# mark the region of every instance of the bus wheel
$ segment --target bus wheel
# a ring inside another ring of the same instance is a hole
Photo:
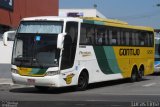
[[[130,77],[131,81],[132,82],[138,81],[137,80],[138,76],[137,71],[135,68],[132,70],[131,79]]]
[[[88,84],[88,74],[86,72],[82,72],[79,77],[78,81],[78,85],[76,86],[76,90],[81,91],[83,91],[87,88]]]
[[[41,91],[45,91],[49,89],[49,87],[45,86],[35,86],[35,88]]]
[[[138,81],[142,80],[143,78],[143,77],[144,73],[143,75],[144,71],[143,68],[140,68],[138,72]]]

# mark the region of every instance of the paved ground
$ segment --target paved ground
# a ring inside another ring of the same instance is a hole
[[[148,76],[143,79],[143,81],[132,83],[131,83],[127,80],[110,81],[106,82],[98,83],[89,85],[88,89],[85,91],[76,91],[72,88],[74,87],[62,88],[52,88],[47,91],[39,91],[37,90],[32,86],[16,85],[12,83],[11,79],[10,68],[10,64],[0,64],[0,107],[30,107],[63,107],[96,107],[149,107],[160,107],[160,74],[156,74]]]
[[[89,85],[88,90],[84,91],[76,91],[72,88],[74,87],[64,88],[57,88],[59,89],[52,88],[47,91],[39,91],[37,90],[33,87],[24,86],[20,85],[14,85],[12,84],[10,79],[0,79],[1,83],[5,83],[0,85],[0,101],[3,101],[2,104],[15,103],[20,107],[25,106],[25,105],[37,107],[35,106],[44,107],[45,104],[46,106],[47,107],[53,107],[50,105],[54,105],[57,107],[82,107],[80,106],[87,107],[98,107],[96,106],[105,107],[116,107],[114,106],[123,107],[140,107],[138,106],[145,107],[160,107],[160,74],[156,74],[156,75],[147,76],[144,80],[139,82],[131,83],[127,80],[122,80],[105,82],[93,84]]]
[[[11,72],[10,74],[11,68],[11,64],[4,64],[0,63],[0,79],[3,78],[11,78]]]

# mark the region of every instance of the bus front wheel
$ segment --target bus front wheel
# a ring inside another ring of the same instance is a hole
[[[78,85],[76,86],[76,90],[81,91],[83,91],[87,88],[88,84],[88,76],[87,72],[82,72],[79,77],[78,81]]]

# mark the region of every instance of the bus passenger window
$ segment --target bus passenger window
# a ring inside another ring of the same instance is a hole
[[[80,45],[93,45],[94,43],[94,26],[93,26],[89,24],[82,24],[81,26],[80,39]]]
[[[102,45],[103,39],[103,33],[99,33],[101,34],[98,34],[97,39],[98,45]]]
[[[135,45],[138,46],[141,44],[139,38],[139,33],[135,33]]]
[[[145,45],[145,41],[144,41],[146,34],[144,33],[139,33],[140,35],[139,36],[139,40],[140,46],[144,46]]]
[[[148,38],[149,40],[148,35],[149,35],[146,31],[145,39],[144,37],[144,42],[145,46],[149,46],[149,43]]]
[[[107,29],[105,32],[105,45],[109,45],[109,31]]]
[[[128,46],[130,41],[129,36],[130,36],[128,31],[127,33],[126,31],[125,37],[126,35],[126,45]]]
[[[86,44],[87,39],[86,38],[86,28],[83,24],[81,27],[80,38],[80,43],[81,45]]]
[[[86,34],[87,34],[86,37],[86,41],[88,45],[93,45],[94,43],[94,29],[90,27],[92,26],[88,26]]]
[[[112,45],[112,32],[113,31],[109,30],[109,45]]]
[[[136,44],[136,40],[135,33],[132,33],[132,45],[135,46]]]
[[[116,30],[112,32],[112,45],[117,45],[117,41],[118,43],[117,38],[118,33],[117,35],[118,32]]]

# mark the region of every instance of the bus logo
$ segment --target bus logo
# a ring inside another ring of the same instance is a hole
[[[119,51],[119,55],[122,56],[139,56],[140,54],[140,49],[127,49],[121,48]]]
[[[81,57],[84,57],[91,56],[91,52],[84,52],[80,51],[79,54],[83,56]]]
[[[73,74],[71,74],[67,75],[67,77],[63,79],[66,81],[66,84],[71,84],[72,80],[72,79],[75,74],[71,73]]]

